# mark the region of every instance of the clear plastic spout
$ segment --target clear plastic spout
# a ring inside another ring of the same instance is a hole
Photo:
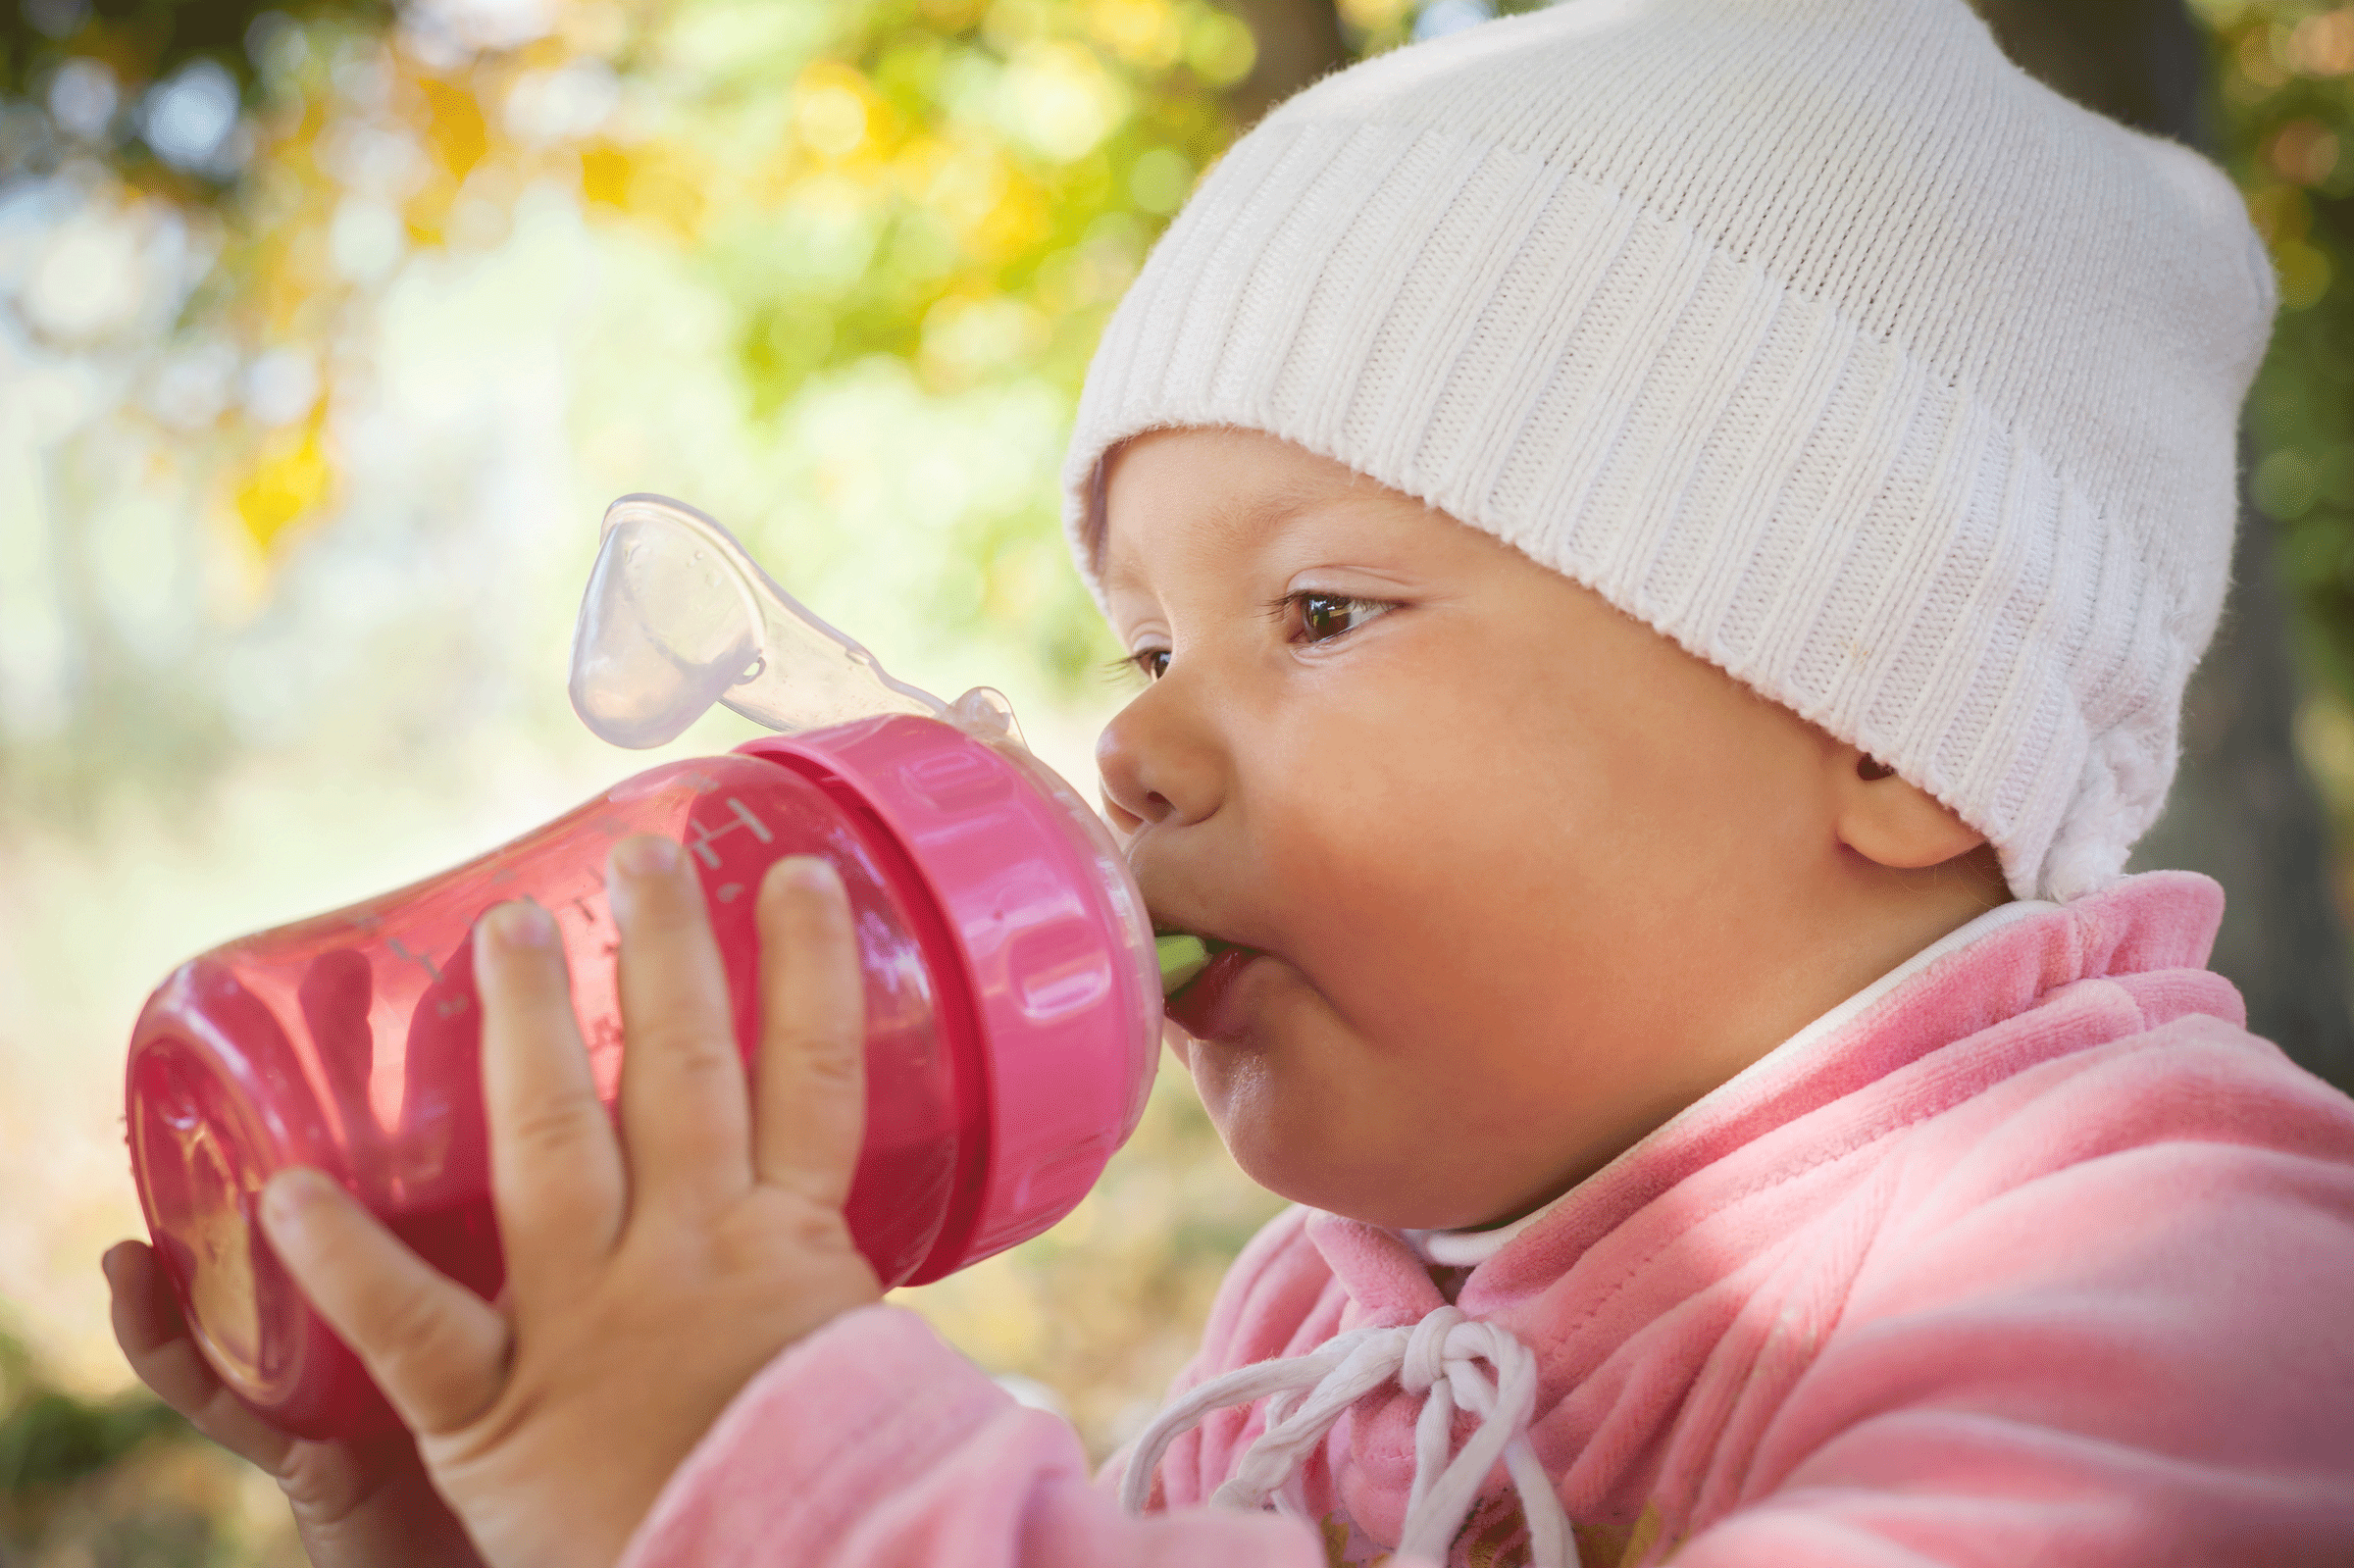
[[[977,687],[950,704],[890,676],[868,650],[810,612],[771,580],[721,525],[692,508],[659,495],[636,494],[617,499],[605,513],[601,547],[580,609],[572,652],[570,693],[577,714],[600,737],[621,747],[645,748],[673,739],[715,701],[770,729],[789,733],[880,714],[902,713],[941,719],[988,738],[1021,739],[1009,706],[996,691]]]

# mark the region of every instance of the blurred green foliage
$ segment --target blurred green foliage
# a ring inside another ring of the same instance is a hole
[[[2205,0],[2198,8],[2212,28],[2216,99],[2226,160],[2272,251],[2280,283],[2282,316],[2249,409],[2252,497],[2279,526],[2279,559],[2302,607],[2302,651],[2313,670],[2340,694],[2354,698],[2354,295],[2347,286],[2347,261],[2354,239],[2354,9],[2277,1]]]
[[[1104,0],[1085,5],[890,0],[880,5],[831,8],[815,34],[714,14],[691,24],[728,35],[727,61],[672,104],[684,133],[651,154],[603,143],[584,154],[590,199],[686,234],[737,311],[745,390],[757,409],[781,407],[813,373],[886,353],[919,366],[932,386],[948,388],[997,375],[1042,376],[1075,389],[1102,318],[1151,232],[1223,145],[1232,127],[1214,91],[1250,72],[1251,36],[1233,17],[1198,0]],[[735,174],[768,199],[721,201],[711,182]],[[729,148],[762,148],[753,161],[732,158]],[[700,35],[697,49],[721,48],[718,36]]]
[[[474,7],[367,0],[21,0],[0,11],[0,178],[46,176],[80,155],[171,200],[221,211],[228,227],[220,274],[188,305],[232,320],[251,353],[321,331],[371,295],[323,264],[345,179],[326,145],[342,124],[390,119],[431,155],[396,204],[412,251],[446,245],[460,192],[510,196],[522,180],[559,171],[604,219],[661,232],[690,251],[731,310],[743,398],[760,415],[783,410],[811,379],[881,354],[917,368],[936,392],[1006,378],[1038,379],[1072,396],[1100,325],[1157,228],[1237,128],[1233,97],[1258,63],[1247,13],[1202,0],[920,0],[785,5],[727,0],[568,1],[547,26],[503,34]],[[2283,325],[2250,408],[2254,497],[2282,527],[2281,556],[2301,605],[2303,653],[2336,689],[2354,696],[2354,316],[2340,282],[2354,212],[2354,9],[2300,0],[2193,0],[2211,35],[2222,148],[2273,251],[2282,283]],[[265,549],[335,506],[337,455],[320,430],[336,389],[327,384],[313,422],[230,432],[245,458],[226,479],[239,516]],[[225,73],[246,112],[239,141],[197,158],[159,156],[150,128],[161,94],[200,66]],[[585,65],[620,83],[618,117],[527,124],[554,78]],[[1342,0],[1337,40],[1358,55],[1403,42],[1424,7],[1406,0]],[[1094,645],[1083,601],[1066,595],[1031,620],[1052,667],[1075,679]],[[384,38],[377,82],[354,95],[353,39]],[[971,542],[988,549],[1049,519],[997,520]]]
[[[666,252],[724,318],[734,399],[747,441],[779,447],[808,389],[894,366],[932,409],[971,427],[1008,411],[1025,431],[1052,425],[1018,408],[1069,407],[1098,332],[1158,228],[1234,132],[1234,100],[1262,71],[1252,26],[1211,0],[572,0],[546,7],[483,0],[311,0],[269,7],[121,0],[23,0],[9,6],[0,181],[22,212],[71,208],[16,305],[35,348],[126,381],[108,441],[143,443],[198,493],[181,506],[217,609],[209,645],[142,661],[107,618],[80,544],[88,520],[55,516],[60,582],[43,613],[62,616],[67,714],[38,744],[0,708],[0,756],[61,802],[136,778],[180,788],[230,763],[233,694],[205,683],[291,565],[347,509],[356,485],[351,431],[370,415],[377,365],[362,351],[403,280],[439,260],[475,262],[502,243],[528,196],[562,193],[603,243]],[[947,634],[1010,628],[1031,662],[1068,697],[1110,650],[1083,588],[1062,564],[1049,457],[1023,447],[1020,494],[979,497],[925,541],[924,620]],[[121,509],[123,456],[65,457],[46,483],[50,505]],[[173,412],[191,361],[219,384],[209,412]],[[114,755],[97,777],[76,763],[103,736]],[[135,298],[117,273],[154,273]],[[647,323],[647,351],[671,329]]]
[[[191,200],[212,200],[242,173],[243,159],[197,163],[176,159],[168,136],[151,137],[143,111],[156,103],[149,92],[184,79],[186,72],[220,73],[242,105],[258,101],[258,62],[277,33],[302,20],[334,19],[380,28],[392,17],[391,0],[287,0],[276,5],[230,0],[22,0],[0,11],[0,177],[48,174],[77,154],[102,156],[127,173]],[[77,68],[68,93],[81,96],[63,116],[50,110],[61,68]]]
[[[206,1507],[162,1495],[132,1506],[94,1507],[94,1494],[142,1451],[194,1443],[193,1432],[179,1415],[142,1393],[97,1403],[78,1398],[50,1385],[24,1344],[0,1332],[0,1560],[14,1560],[17,1552],[46,1557],[62,1536],[72,1534],[98,1562],[201,1561],[213,1536]]]

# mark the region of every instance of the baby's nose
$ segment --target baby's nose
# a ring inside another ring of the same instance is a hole
[[[1151,689],[1106,724],[1095,750],[1107,820],[1122,834],[1132,834],[1148,824],[1196,822],[1213,813],[1220,799],[1223,776],[1213,744],[1166,701],[1154,701],[1162,692]]]

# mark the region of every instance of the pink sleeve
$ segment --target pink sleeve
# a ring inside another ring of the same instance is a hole
[[[881,1304],[844,1315],[776,1359],[742,1392],[672,1478],[624,1554],[622,1568],[1324,1568],[1324,1552],[1310,1528],[1281,1517],[1195,1509],[1132,1519],[1090,1480],[1077,1436],[1059,1418],[1020,1405],[905,1309]]]
[[[1685,1568],[1919,1568],[2050,1562],[2080,1568],[2206,1568],[2225,1563],[2335,1568],[2354,1555],[2354,1172],[2346,1162],[2350,1106],[2274,1100],[2253,1105],[2272,1124],[2273,1149],[2185,1140],[2102,1152],[1984,1201],[1969,1166],[2036,1158],[2021,1138],[2059,1139],[2063,1126],[2023,1117],[1918,1183],[1910,1213],[1887,1225],[1812,1360],[1806,1343],[1817,1303],[1782,1301],[1783,1364],[1804,1366],[1762,1430],[1734,1494],[1700,1512],[1714,1523],[1646,1559]]]

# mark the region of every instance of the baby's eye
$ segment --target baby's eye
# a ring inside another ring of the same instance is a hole
[[[1288,595],[1285,604],[1296,606],[1304,640],[1312,644],[1333,639],[1355,630],[1394,608],[1392,602],[1311,591],[1304,591]]]
[[[1149,682],[1156,680],[1166,673],[1171,654],[1170,650],[1149,648],[1136,651],[1114,662],[1113,668],[1133,670],[1143,674]]]

